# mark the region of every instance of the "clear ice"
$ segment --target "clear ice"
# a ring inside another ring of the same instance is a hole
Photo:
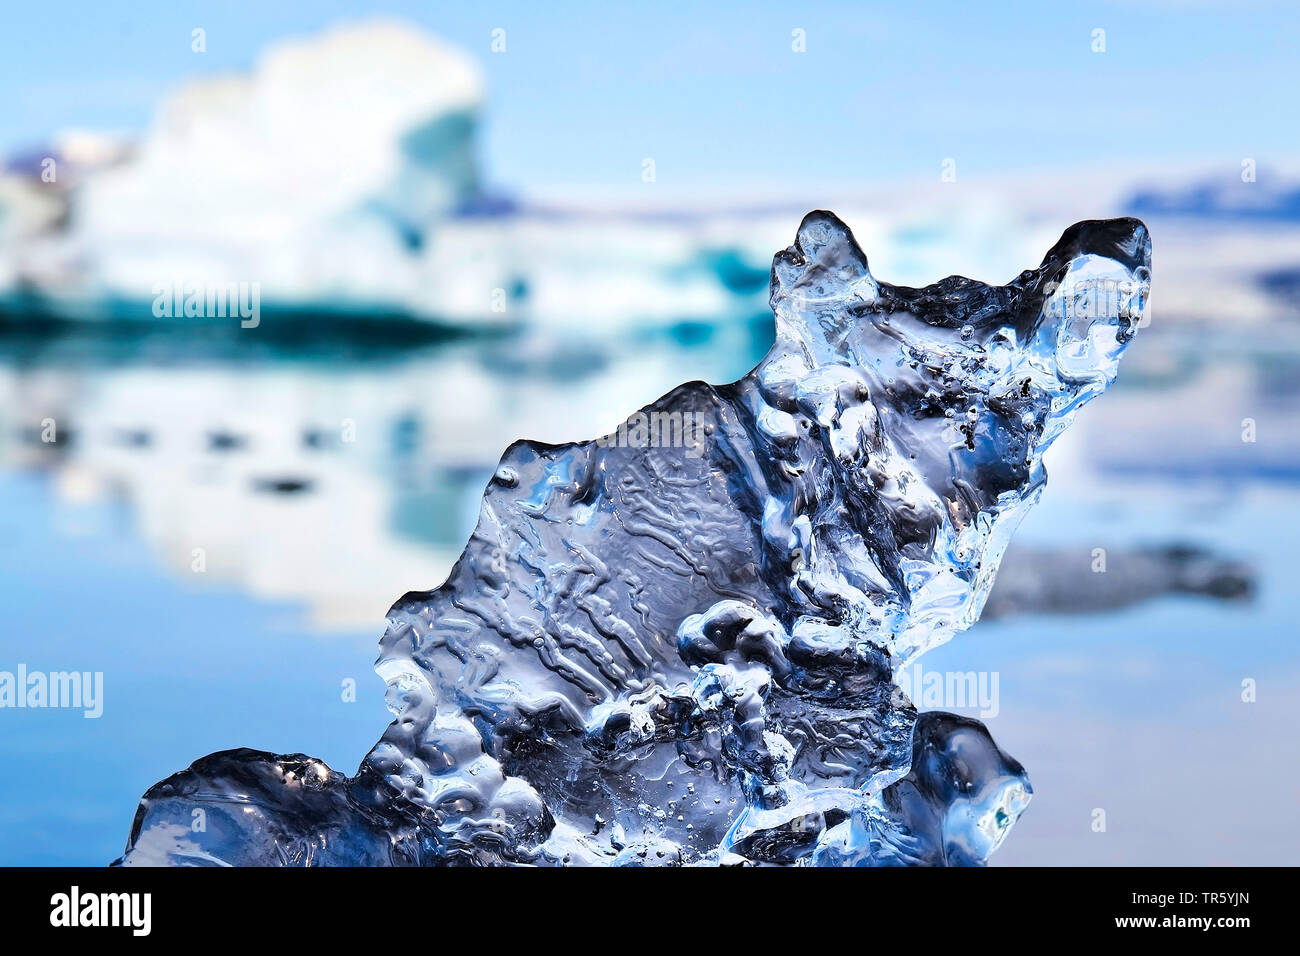
[[[892,679],[896,670],[977,620],[1012,532],[1045,486],[1042,454],[1084,404],[1107,388],[1141,320],[1149,286],[1150,244],[1145,226],[1134,218],[1081,222],[1068,229],[1038,267],[999,287],[955,276],[918,290],[877,281],[846,225],[820,210],[803,219],[795,244],[775,256],[769,289],[778,336],[754,371],[732,385],[682,384],[601,439],[560,446],[520,440],[507,449],[484,495],[477,527],[445,584],[431,591],[405,594],[391,609],[377,664],[395,720],[350,778],[312,758],[240,749],[209,755],[144,794],[121,864],[267,865],[980,865],[997,848],[1031,797],[1027,775],[976,720],[939,712],[918,713]]]

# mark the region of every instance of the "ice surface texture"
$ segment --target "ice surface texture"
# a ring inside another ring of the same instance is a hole
[[[396,719],[350,779],[309,757],[239,750],[213,754],[152,788],[141,800],[124,863],[553,865],[778,864],[824,865],[979,864],[997,847],[1030,798],[1028,778],[976,720],[917,711],[892,681],[895,670],[977,620],[1008,539],[1045,484],[1041,455],[1083,404],[1108,387],[1145,307],[1150,253],[1146,228],[1133,219],[1082,222],[1068,229],[1039,266],[1000,288],[956,276],[919,290],[877,282],[847,227],[829,212],[813,212],[802,221],[795,244],[775,257],[770,280],[777,342],[753,372],[732,385],[683,384],[599,440],[558,446],[521,441],[509,447],[483,497],[478,526],[446,582],[434,591],[406,594],[392,608],[377,665]]]

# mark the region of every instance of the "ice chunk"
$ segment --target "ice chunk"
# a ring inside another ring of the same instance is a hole
[[[878,282],[846,226],[828,212],[805,217],[794,245],[776,256],[770,280],[778,340],[756,370],[732,385],[683,384],[599,440],[557,446],[521,441],[508,448],[483,498],[478,526],[446,582],[434,591],[405,594],[392,608],[378,663],[396,719],[350,780],[309,759],[235,750],[206,758],[145,794],[122,862],[493,864],[979,864],[996,848],[1030,798],[1026,775],[973,720],[916,711],[892,680],[898,669],[977,619],[1012,530],[1044,486],[1042,453],[1086,402],[1107,387],[1141,319],[1149,282],[1149,240],[1138,220],[1090,221],[1071,226],[1038,267],[1000,288],[954,276],[920,290]],[[205,830],[179,830],[202,810]]]

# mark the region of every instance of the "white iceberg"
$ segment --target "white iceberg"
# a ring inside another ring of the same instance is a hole
[[[27,245],[15,255],[18,274],[91,317],[96,302],[150,303],[159,284],[260,282],[263,302],[301,308],[406,310],[419,249],[430,226],[478,189],[474,141],[482,95],[482,77],[472,59],[437,39],[396,22],[380,21],[337,27],[317,37],[272,45],[249,74],[206,78],[190,83],[165,101],[131,160],[87,179],[74,198],[67,233]]]

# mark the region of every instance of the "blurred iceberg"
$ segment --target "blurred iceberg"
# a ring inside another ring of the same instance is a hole
[[[409,305],[424,236],[437,220],[475,195],[479,185],[474,143],[482,97],[481,75],[471,58],[435,39],[392,21],[335,28],[318,37],[272,45],[250,73],[197,79],[167,98],[130,159],[90,176],[67,199],[68,228],[4,253],[9,272],[57,312],[74,310],[80,319],[124,310],[146,319],[156,284],[259,282],[264,301],[304,308],[403,310]]]
[[[589,332],[764,312],[769,239],[744,244],[744,224],[522,205],[484,190],[475,148],[484,95],[480,70],[466,54],[410,26],[387,20],[335,27],[320,36],[272,45],[250,73],[196,79],[165,98],[149,130],[133,148],[101,149],[92,162],[65,162],[58,147],[35,151],[0,179],[0,307],[5,313],[76,320],[115,319],[149,321],[159,287],[185,289],[257,283],[264,309],[289,313],[289,321],[342,315],[433,322],[465,329],[552,323]],[[57,179],[43,174],[45,159],[57,160]]]

